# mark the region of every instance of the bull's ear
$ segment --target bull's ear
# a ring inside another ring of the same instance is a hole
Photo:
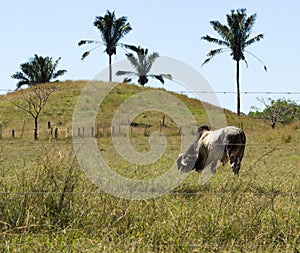
[[[201,132],[205,130],[206,131],[210,131],[210,130],[209,126],[205,125],[203,125],[198,128],[198,132]]]

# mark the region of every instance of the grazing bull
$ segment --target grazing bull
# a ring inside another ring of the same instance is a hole
[[[210,165],[212,174],[216,172],[217,163],[219,159],[224,167],[229,159],[232,170],[236,176],[238,175],[242,159],[243,158],[246,141],[246,137],[244,132],[240,129],[233,126],[230,126],[216,130],[212,131],[208,128],[210,127],[204,125],[199,127],[193,142],[185,153],[179,155],[177,162],[178,169],[181,171],[188,172],[194,169],[198,172],[201,172],[206,166]]]

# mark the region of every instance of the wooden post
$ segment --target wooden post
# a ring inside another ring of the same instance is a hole
[[[144,136],[148,135],[147,134],[147,125],[145,124],[144,132]]]
[[[58,128],[55,128],[54,136],[56,140],[57,138],[58,140]]]
[[[91,137],[94,137],[95,136],[94,131],[94,127],[91,127]]]
[[[48,121],[48,129],[51,129],[51,123],[52,122]]]
[[[11,133],[12,135],[13,140],[15,136],[15,130],[13,129]]]
[[[181,135],[182,127],[180,126],[179,128],[178,135]]]
[[[82,134],[84,137],[84,127],[82,127]]]
[[[2,137],[2,124],[0,124],[0,140]]]
[[[164,113],[162,120],[162,125],[165,126],[165,115]]]
[[[112,136],[114,136],[114,126],[112,126]]]
[[[80,128],[78,128],[78,138],[80,135]]]

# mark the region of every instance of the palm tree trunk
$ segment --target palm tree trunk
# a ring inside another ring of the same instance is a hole
[[[239,60],[237,60],[236,63],[236,74],[237,90],[237,114],[240,115],[240,90],[239,75]]]
[[[112,82],[112,64],[111,55],[109,55],[109,82]]]

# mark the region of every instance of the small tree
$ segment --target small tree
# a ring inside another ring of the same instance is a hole
[[[38,120],[42,110],[46,104],[50,95],[57,89],[53,86],[49,86],[49,84],[39,84],[39,85],[32,87],[30,91],[26,93],[22,91],[21,97],[21,101],[17,102],[19,103],[14,103],[17,107],[21,109],[30,115],[34,120],[34,140],[38,140]]]
[[[249,112],[249,116],[250,116],[270,121],[271,123],[271,127],[274,129],[277,122],[284,124],[288,123],[296,119],[299,119],[300,111],[300,107],[297,103],[290,99],[280,98],[276,100],[271,98],[267,98],[266,100],[262,98],[258,98],[258,101],[264,104],[265,108],[264,110],[260,112],[258,108],[253,106],[252,105],[251,110],[255,110]]]

